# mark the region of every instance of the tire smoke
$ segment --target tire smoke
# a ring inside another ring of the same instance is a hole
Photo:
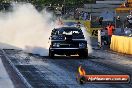
[[[84,27],[81,27],[82,31],[87,42],[88,52],[88,53],[92,53],[93,52],[91,44],[90,35],[86,30],[88,30]]]
[[[51,21],[53,18],[52,14],[49,13],[45,11],[41,12],[41,13],[36,10],[34,6],[28,3],[24,4],[14,4],[13,7],[13,11],[11,12],[1,12],[0,15],[0,41],[1,43],[0,48],[13,49],[15,48],[24,50],[28,52],[43,55],[47,55],[48,53],[48,51],[49,43],[48,43],[51,31],[54,27],[54,22]],[[4,44],[6,45],[1,45]]]

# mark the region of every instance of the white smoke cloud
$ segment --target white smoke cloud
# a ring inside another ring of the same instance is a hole
[[[19,48],[25,50],[29,52],[37,53],[43,55],[47,55],[49,45],[48,42],[51,31],[54,27],[51,21],[52,17],[52,14],[48,13],[44,11],[42,12],[44,13],[39,13],[35,8],[34,6],[28,3],[26,4],[14,4],[13,9],[13,11],[8,13],[0,13],[0,43],[4,44],[8,44]],[[13,48],[15,47],[5,46],[0,45],[0,48]]]
[[[91,44],[90,35],[86,30],[87,30],[85,27],[81,27],[83,33],[85,37],[85,38],[87,41],[88,53],[92,53],[93,52]]]
[[[56,23],[52,21],[53,17],[53,15],[52,14],[45,11],[45,10],[41,12],[41,13],[36,10],[34,6],[29,3],[22,4],[18,3],[17,4],[13,4],[13,11],[8,13],[0,12],[0,48],[15,49],[21,49],[31,53],[43,55],[42,56],[48,55],[48,53],[49,43],[48,43],[51,31],[54,27],[59,27],[55,24],[53,23]],[[89,44],[90,40],[88,36],[87,38],[87,33],[84,28],[82,28],[85,36]],[[88,45],[89,49],[89,53],[92,52],[91,46],[89,45]]]

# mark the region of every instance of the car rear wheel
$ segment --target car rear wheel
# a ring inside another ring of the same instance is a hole
[[[49,51],[49,57],[53,58],[54,57],[54,53],[50,50]]]

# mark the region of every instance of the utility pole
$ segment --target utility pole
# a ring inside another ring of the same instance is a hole
[[[64,14],[67,14],[65,13],[66,9],[65,7],[66,5],[66,1],[64,0]]]

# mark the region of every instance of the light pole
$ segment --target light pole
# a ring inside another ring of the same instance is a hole
[[[64,7],[63,5],[64,11],[64,16],[65,14],[66,9],[65,11],[66,8],[65,7],[66,5],[66,1],[64,0]]]

